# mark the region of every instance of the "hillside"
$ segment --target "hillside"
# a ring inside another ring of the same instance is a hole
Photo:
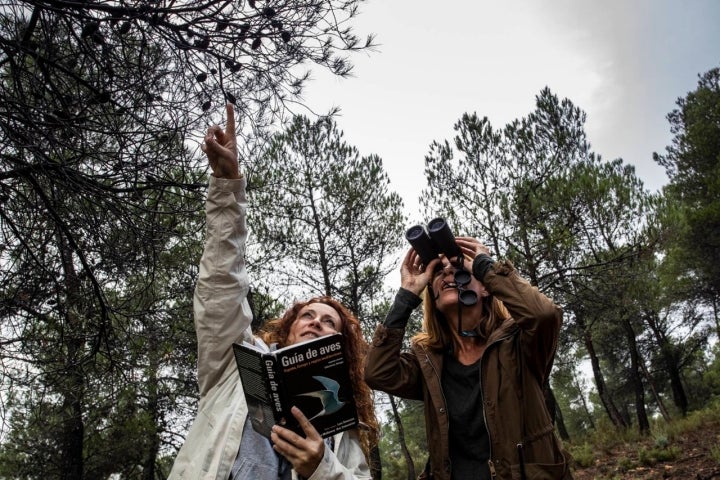
[[[574,480],[624,480],[628,479],[647,480],[666,479],[703,480],[720,479],[720,418],[708,418],[704,416],[690,422],[684,422],[683,426],[666,435],[656,435],[638,440],[622,442],[610,447],[587,446],[571,449],[576,457],[576,465],[574,471]],[[588,466],[583,467],[580,463]]]

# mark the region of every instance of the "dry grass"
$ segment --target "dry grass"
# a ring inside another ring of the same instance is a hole
[[[574,459],[574,480],[623,480],[630,479],[647,480],[664,479],[703,480],[720,479],[720,401],[701,411],[691,413],[688,417],[667,423],[663,421],[656,422],[652,427],[652,435],[642,436],[633,431],[619,432],[613,428],[602,427],[581,444],[569,447]]]

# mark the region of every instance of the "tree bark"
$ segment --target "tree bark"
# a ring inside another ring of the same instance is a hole
[[[647,368],[644,361],[641,359],[640,363],[644,376],[649,386],[658,405],[658,407],[665,421],[670,422],[671,418],[666,408],[662,399],[658,393],[654,382],[651,377],[650,373]]]
[[[621,427],[625,428],[629,426],[622,417],[609,394],[605,382],[600,366],[600,362],[594,347],[591,332],[586,328],[582,320],[578,318],[578,324],[584,332],[583,337],[583,341],[590,358],[595,382],[599,397],[608,416],[615,427]]]
[[[413,480],[416,478],[415,467],[414,463],[406,444],[403,425],[398,411],[394,396],[388,395],[393,414],[393,417],[397,425],[398,437],[402,452],[406,462],[407,468],[407,480]]]
[[[142,480],[155,480],[156,476],[156,461],[160,448],[159,426],[162,416],[159,410],[158,377],[159,365],[158,352],[160,351],[159,346],[158,335],[154,330],[149,333],[149,365],[146,373],[147,377],[146,381],[147,389],[147,401],[146,410],[148,415],[152,420],[152,426],[147,433],[148,440],[143,463]]]
[[[583,408],[587,419],[591,429],[595,430],[595,426],[593,418],[588,407],[586,399],[582,389],[575,378],[577,389],[581,394],[580,396]]]
[[[561,409],[555,398],[553,390],[549,384],[549,380],[547,380],[544,390],[545,402],[548,407],[552,406],[551,415],[553,417],[553,421],[557,427],[561,439],[570,442],[570,437],[565,424]]]
[[[640,362],[635,333],[627,317],[623,322],[625,327],[629,350],[631,360],[630,371],[630,380],[632,384],[635,396],[635,408],[638,421],[638,429],[641,434],[646,435],[650,432],[650,427],[645,404],[644,386],[639,371],[640,369],[639,364]]]
[[[83,417],[83,401],[85,388],[82,364],[84,338],[82,312],[82,294],[80,286],[80,282],[74,267],[72,249],[67,245],[62,236],[58,234],[58,246],[63,263],[64,283],[67,295],[67,303],[65,307],[65,319],[67,327],[63,340],[67,354],[65,358],[64,370],[59,381],[59,392],[62,398],[62,422],[60,463],[62,480],[82,480],[84,464],[83,459],[84,426]]]
[[[677,348],[671,343],[658,324],[656,313],[652,313],[646,317],[646,322],[649,326],[654,336],[659,347],[659,354],[665,367],[670,381],[673,401],[684,417],[687,413],[688,407],[688,401],[682,381],[680,373],[679,356],[677,352]]]

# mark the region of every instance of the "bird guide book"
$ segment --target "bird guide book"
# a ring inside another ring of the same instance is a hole
[[[304,437],[304,432],[290,410],[292,406],[297,406],[310,421],[323,438],[357,426],[358,421],[349,369],[344,348],[344,337],[339,333],[313,339],[268,352],[246,342],[233,344],[234,353],[249,410],[248,414],[254,430],[269,438],[272,426],[277,424],[294,431]]]

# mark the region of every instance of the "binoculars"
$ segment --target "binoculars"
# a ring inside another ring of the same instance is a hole
[[[470,290],[465,290],[465,286],[471,282],[471,273],[464,268],[463,255],[447,222],[442,218],[435,218],[429,222],[426,229],[420,225],[416,225],[408,229],[406,233],[406,238],[420,257],[425,266],[442,254],[446,257],[455,268],[454,278],[458,289],[460,303],[467,306],[474,305],[477,301],[477,294]]]
[[[415,225],[408,229],[405,236],[420,257],[424,265],[426,265],[440,254],[444,254],[454,265],[457,261],[462,265],[462,252],[456,243],[455,238],[446,221],[442,218],[435,218],[429,222],[426,229],[421,225]]]
[[[438,217],[429,222],[426,229],[421,225],[415,225],[407,230],[405,236],[422,261],[425,266],[442,254],[446,257],[455,268],[454,279],[458,294],[458,309],[461,305],[468,307],[476,304],[478,300],[477,292],[465,288],[471,281],[471,273],[464,268],[463,255],[447,222],[442,218]],[[462,330],[460,310],[459,309],[457,329],[460,335],[465,337],[478,336],[474,330]]]

